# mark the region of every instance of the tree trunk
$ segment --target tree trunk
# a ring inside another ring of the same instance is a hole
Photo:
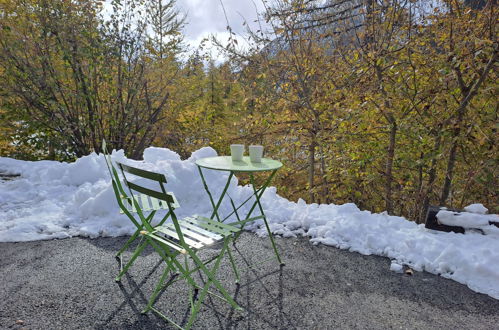
[[[425,156],[424,152],[421,152],[420,155],[419,159],[419,163],[417,167],[418,176],[417,177],[417,185],[415,191],[415,201],[412,209],[410,215],[409,213],[409,218],[412,219],[418,223],[419,223],[420,214],[419,213],[421,209],[420,208],[422,199],[423,187],[423,174],[424,168],[423,164],[424,156]]]
[[[49,141],[48,144],[48,151],[49,151],[47,159],[50,160],[55,160],[56,158],[55,148],[54,147],[52,141]]]
[[[438,135],[435,140],[433,151],[435,155],[434,156],[431,161],[430,170],[429,169],[428,187],[425,193],[420,215],[419,219],[419,223],[423,223],[425,221],[426,213],[428,209],[430,200],[430,195],[432,192],[434,183],[436,179],[437,156],[440,149],[442,137],[441,133],[440,135],[441,126],[439,124],[437,133]]]
[[[327,170],[326,166],[324,149],[322,145],[320,145],[321,163],[321,171],[322,181],[321,183],[323,188],[322,189],[322,202],[327,204],[329,203],[328,192],[328,182],[326,178]]]
[[[309,146],[309,154],[308,175],[309,193],[310,203],[314,203],[315,202],[314,189],[315,185],[314,181],[315,173],[315,157],[316,137],[316,133],[312,131],[311,134],[311,140]]]
[[[455,133],[451,148],[449,154],[446,173],[443,187],[440,199],[440,205],[445,205],[446,202],[450,193],[454,170],[455,165],[457,148],[458,144],[458,136],[460,131],[459,127],[456,129],[457,133]]]
[[[390,128],[389,137],[389,144],[387,150],[387,155],[385,169],[385,206],[386,210],[390,215],[393,211],[392,189],[393,173],[393,163],[395,154],[396,140],[396,136],[398,128],[396,120],[393,114],[390,110],[393,108],[383,84],[383,73],[380,66],[376,65],[375,68],[378,84],[378,88],[384,99],[384,108],[380,108],[380,111],[388,122]]]
[[[393,164],[395,153],[397,126],[395,119],[390,115],[390,125],[389,144],[387,150],[387,157],[385,169],[386,182],[385,185],[385,204],[386,210],[389,214],[393,212],[392,186],[393,178]]]
[[[461,86],[460,87],[463,97],[457,110],[457,116],[455,125],[453,131],[453,138],[448,160],[445,179],[440,199],[440,204],[445,205],[450,192],[453,176],[456,158],[456,155],[461,128],[465,113],[469,104],[478,91],[481,85],[488,75],[488,74],[497,61],[498,53],[497,47],[494,51],[489,61],[477,80],[471,88],[464,85],[459,68],[455,68],[457,76]]]

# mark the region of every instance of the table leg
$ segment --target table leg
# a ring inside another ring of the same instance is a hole
[[[209,189],[201,169],[202,168],[198,166],[198,168],[204,187],[207,192],[209,196],[209,198],[213,208],[213,211],[209,219],[213,219],[216,215],[217,221],[221,222],[221,220],[218,213],[218,208],[219,208],[224,197],[227,191],[230,184],[231,179],[235,173],[231,172],[230,173],[230,174],[226,184],[222,193],[216,205],[214,202],[214,200],[212,195]]]
[[[263,194],[265,190],[270,183],[273,177],[277,171],[275,169],[267,179],[265,182],[263,186],[258,189],[255,188],[255,184],[254,179],[252,176],[250,177],[252,188],[253,186],[253,194],[244,201],[236,210],[238,209],[247,202],[254,196],[256,197],[254,198],[260,198]],[[250,217],[254,210],[257,205],[256,200],[248,212],[246,217],[245,220],[246,221],[251,218]],[[234,244],[237,239],[241,233],[239,232],[236,236],[234,240]],[[242,230],[244,227],[244,223],[241,227]],[[262,218],[266,215],[262,214],[261,216]],[[229,216],[234,213],[233,211]]]
[[[260,202],[260,198],[263,194],[265,190],[270,182],[276,171],[273,171],[273,172],[266,181],[261,189],[260,193],[258,195],[253,175],[254,174],[250,174],[250,181],[253,188],[256,201],[249,213],[247,219],[250,215],[255,206],[258,205],[259,208],[264,221],[265,226],[271,242],[273,248],[276,256],[280,265],[284,265],[284,264],[281,259],[274,241],[272,233],[269,226],[262,206]]]

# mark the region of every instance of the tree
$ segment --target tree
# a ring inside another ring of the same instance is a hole
[[[175,7],[175,0],[151,0],[147,7],[147,13],[151,25],[152,33],[149,37],[149,40],[153,53],[161,59],[162,59],[169,55],[175,54],[179,51],[180,44],[182,40],[182,36],[180,32],[184,24],[185,20]]]
[[[491,29],[491,21],[497,21],[497,13],[491,1],[488,2],[490,9],[484,9],[478,12],[467,10],[457,2],[446,2],[448,14],[444,16],[442,22],[448,29],[448,44],[442,45],[448,56],[448,62],[454,74],[460,96],[457,100],[453,121],[451,146],[449,152],[445,177],[440,198],[440,204],[444,205],[448,199],[452,183],[457,154],[461,132],[465,124],[466,114],[473,100],[478,94],[488,76],[497,62],[499,54],[499,46],[496,39],[495,29]],[[484,6],[473,6],[480,8]]]
[[[106,138],[112,147],[125,149],[133,159],[140,157],[144,148],[150,144],[157,133],[159,124],[163,120],[169,95],[168,88],[174,78],[175,69],[162,80],[154,77],[155,67],[146,45],[149,22],[141,16],[145,3],[134,1],[112,1],[113,12],[106,23],[98,14],[102,8],[99,1],[59,1],[21,1],[4,8],[6,13],[2,18],[2,29],[0,39],[0,59],[7,79],[2,82],[2,89],[14,96],[11,100],[25,115],[28,124],[36,122],[57,135],[65,143],[60,147],[77,156],[87,155],[91,150],[99,152],[101,138]],[[162,48],[161,52],[177,52],[177,49],[169,50]],[[169,60],[175,68],[175,58],[171,56]],[[175,33],[176,23],[168,33]]]

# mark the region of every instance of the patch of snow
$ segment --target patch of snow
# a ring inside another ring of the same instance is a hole
[[[162,148],[153,147],[149,147],[144,151],[143,156],[144,161],[148,163],[156,163],[160,161],[180,160],[180,156],[176,153],[175,152],[168,149]]]
[[[482,214],[486,214],[488,211],[489,210],[480,203],[474,203],[476,204],[471,204],[465,207],[464,208],[465,211],[472,213]]]
[[[390,268],[390,270],[395,272],[398,273],[403,273],[403,265],[400,264],[394,261],[392,261]]]
[[[307,236],[315,244],[324,244],[368,255],[373,254],[388,257],[393,260],[390,270],[404,264],[417,271],[423,270],[455,280],[499,300],[499,228],[484,225],[493,215],[467,213],[460,221],[484,224],[481,228],[486,235],[474,232],[463,234],[436,232],[425,229],[424,225],[418,225],[403,218],[382,213],[378,214],[360,210],[355,204],[350,203],[342,205],[306,204],[302,199],[295,203],[278,195],[276,187],[268,187],[261,199],[272,233],[285,237]],[[0,172],[21,174],[18,178],[0,183],[0,242],[26,241],[81,236],[93,237],[130,235],[137,229],[118,209],[103,156],[92,153],[72,163],[48,161],[29,162],[0,157]],[[214,149],[206,147],[193,153],[189,159],[183,160],[173,151],[160,148],[147,148],[144,153],[145,162],[127,159],[122,150],[112,152],[112,160],[166,174],[168,182],[165,188],[174,192],[181,205],[177,213],[178,218],[195,214],[211,216],[212,208],[195,164],[196,159],[217,155]],[[228,178],[229,173],[209,170],[202,171],[215,199],[220,195]],[[253,191],[250,186],[239,186],[237,178],[233,176],[227,192],[237,205],[252,195]],[[261,236],[267,235],[262,219],[245,227]],[[221,205],[219,210],[222,217],[233,211],[227,198]],[[249,211],[249,205],[245,205],[237,212],[241,214]],[[236,221],[234,215],[228,221]],[[473,206],[473,211],[480,210]]]
[[[466,228],[479,228],[485,226],[489,226],[489,222],[499,222],[499,216],[494,214],[489,215],[465,212],[456,212],[444,210],[440,210],[436,216],[439,223],[451,226],[458,226]]]

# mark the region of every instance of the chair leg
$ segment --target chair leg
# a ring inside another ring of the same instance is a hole
[[[236,277],[236,279],[235,283],[238,284],[239,284],[240,280],[239,274],[237,270],[237,265],[236,267],[235,262],[232,253],[230,249],[230,247],[227,248],[227,254],[228,252],[230,262],[233,270]]]
[[[206,275],[208,279],[199,295],[198,299],[195,305],[191,309],[191,315],[185,328],[189,330],[193,323],[196,319],[197,313],[199,312],[201,305],[205,298],[211,285],[220,286],[219,291],[222,293],[229,303],[233,308],[242,310],[228,293],[223,289],[220,284],[215,278],[216,272],[217,272],[224,254],[227,249],[229,240],[225,239],[224,246],[211,271],[208,271],[207,267],[202,267],[203,271]],[[196,255],[194,259],[198,264],[197,260],[199,260]]]
[[[128,247],[137,237],[140,233],[141,229],[142,231],[143,226],[140,226],[136,231],[128,240],[122,248],[116,253],[116,257],[119,258],[119,257]],[[150,222],[153,216],[154,216],[155,212],[151,212],[149,215],[146,219],[146,221]],[[169,214],[168,212],[167,216],[162,221],[163,223],[166,219],[166,218]]]
[[[140,230],[137,230],[128,240],[122,248],[117,252],[115,256],[116,258],[120,258],[120,256],[128,247],[137,237],[139,234]]]
[[[122,255],[125,250],[129,247],[131,243],[135,241],[139,235],[141,230],[142,230],[143,226],[140,226],[134,234],[130,237],[122,248],[116,253],[115,257],[119,260],[120,264],[120,273],[118,277],[117,276],[116,281],[120,281],[122,275],[126,272],[138,255],[133,258],[133,260],[130,260],[125,267],[125,270],[123,267],[123,259]],[[146,219],[146,221],[150,222],[154,215],[156,211],[152,211]],[[165,221],[170,214],[170,212],[168,212],[166,216],[161,220],[160,226]]]
[[[214,275],[228,247],[228,245],[231,239],[227,236],[224,240],[224,244],[221,250],[213,268],[213,272],[208,270],[208,269],[202,262],[197,255],[189,251],[190,256],[197,265],[203,272],[217,289],[225,298],[232,307],[237,310],[243,310],[234,300],[228,293],[226,290],[215,277]]]
[[[147,242],[141,242],[137,247],[134,253],[126,265],[120,272],[119,274],[115,279],[116,282],[119,282],[124,274],[126,273],[129,268],[133,263],[138,256],[139,256],[146,246],[147,244]]]
[[[172,267],[172,270],[178,270],[181,276],[185,278],[188,283],[195,288],[196,284],[190,275],[190,272],[185,272],[184,268],[180,262],[176,259],[179,253],[177,252],[172,253],[167,249],[163,250],[160,246],[151,240],[148,239],[149,244],[155,249],[164,261]]]
[[[188,254],[196,266],[192,271],[186,262],[185,266],[176,259],[179,253],[170,251],[161,247],[148,238],[146,239],[160,255],[167,265],[146,307],[141,313],[145,313],[151,310],[163,318],[177,327],[182,328],[154,307],[155,302],[161,290],[175,282],[165,284],[166,277],[171,270],[178,270],[180,276],[184,278],[194,291],[202,290],[196,295],[189,292],[189,300],[191,312],[185,329],[190,329],[196,318],[196,317],[207,294],[210,293],[209,288],[213,285],[224,297],[216,295],[230,304],[235,310],[243,310],[234,300],[222,286],[215,276],[218,270],[225,253],[228,251],[228,247],[231,240],[231,237],[226,237],[222,248],[218,256],[212,260],[216,262],[210,270],[206,266],[190,248],[186,248]],[[194,270],[200,270],[208,279],[202,288],[197,285],[191,276]]]
[[[169,210],[167,213],[162,219],[156,226],[160,226],[164,224],[164,222],[168,219],[171,214],[171,213]]]
[[[146,307],[141,313],[145,314],[146,313],[151,309],[159,293],[163,288],[163,285],[166,278],[170,270],[170,265],[168,265],[164,271],[151,297],[150,298]]]

